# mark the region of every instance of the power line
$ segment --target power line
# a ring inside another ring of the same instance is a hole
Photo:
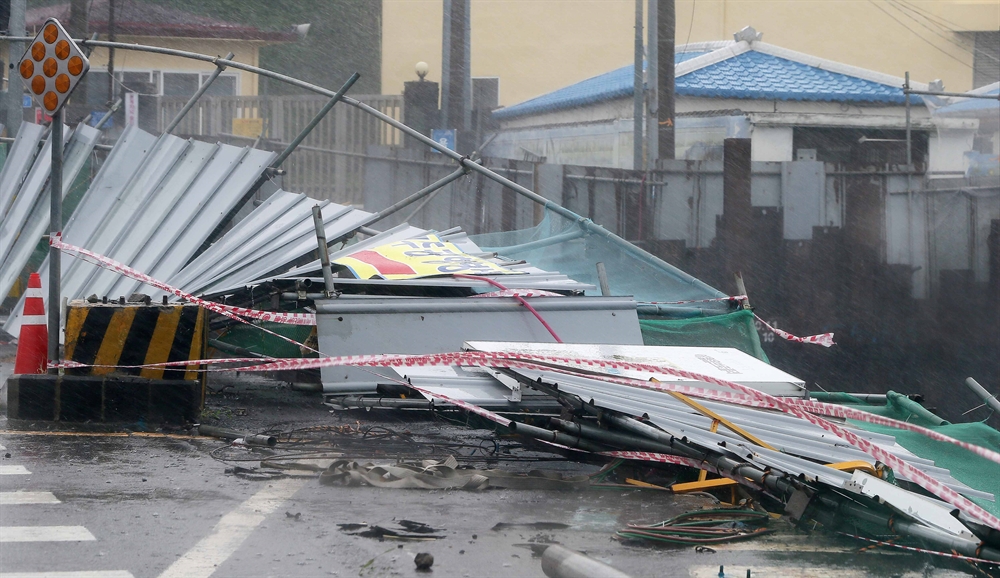
[[[961,49],[974,54],[978,52],[995,61],[1000,61],[1000,59],[987,52],[977,48],[973,45],[972,50],[951,38],[931,28],[913,16],[903,11],[903,7],[907,10],[914,11],[914,9],[907,6],[898,6],[894,4],[905,4],[896,0],[889,0],[890,4],[904,15],[913,20],[928,30],[949,42],[953,43]],[[933,23],[933,21],[924,14],[917,12],[919,16]],[[944,27],[939,24],[935,24],[940,28],[948,32],[952,32],[952,30]]]
[[[966,67],[972,69],[972,66],[953,55],[919,34],[880,6],[875,0],[869,0],[870,3],[894,21],[917,37],[945,55]]]
[[[692,9],[690,21],[689,25],[689,29],[685,43],[685,45],[689,44],[692,30],[693,28],[693,22],[695,14],[696,2],[698,0],[692,0]]]

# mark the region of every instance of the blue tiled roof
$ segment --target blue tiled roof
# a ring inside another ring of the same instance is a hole
[[[722,98],[881,103],[901,104],[905,101],[902,88],[830,71],[756,51],[750,51],[698,69],[676,79],[675,90],[677,95]],[[633,96],[633,66],[629,65],[506,108],[493,112],[495,119],[506,119],[586,105]],[[701,55],[706,52],[677,53],[675,61],[679,63]],[[920,102],[918,97],[913,97],[914,103]]]
[[[751,50],[739,55],[691,72],[677,79],[676,94],[707,97],[842,102],[862,102],[903,104],[905,100],[901,85],[897,87],[839,73],[832,72],[790,60]]]

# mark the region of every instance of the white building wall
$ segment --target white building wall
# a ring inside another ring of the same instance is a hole
[[[973,150],[975,133],[975,129],[948,129],[940,128],[936,131],[931,131],[928,144],[929,160],[928,166],[929,178],[939,177],[944,178],[949,178],[947,174],[934,175],[933,173],[952,173],[959,172],[964,173],[968,168],[965,153]],[[955,174],[951,174],[950,178],[954,178]]]
[[[751,161],[764,161],[781,162],[793,160],[793,127],[767,127],[755,126],[752,131],[751,142]]]

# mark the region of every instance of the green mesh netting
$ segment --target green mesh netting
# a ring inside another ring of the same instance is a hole
[[[921,434],[852,420],[847,421],[853,425],[867,431],[892,435],[901,446],[921,457],[933,460],[937,466],[949,469],[952,476],[970,487],[992,493],[1000,500],[1000,478],[997,464],[953,444],[933,440]],[[869,412],[922,426],[953,438],[995,451],[1000,453],[1000,432],[983,423],[976,422],[972,423],[950,424],[901,394],[888,391],[886,406],[877,406],[860,403],[844,404]],[[1000,516],[1000,502],[974,498],[969,498],[992,514]]]
[[[770,362],[761,347],[758,335],[755,328],[753,312],[747,310],[741,310],[730,313],[691,319],[640,319],[640,327],[645,345],[730,347],[738,349],[765,362]]]
[[[482,249],[509,258],[522,259],[539,268],[563,274],[579,282],[598,285],[597,262],[604,263],[611,295],[628,295],[640,302],[665,304],[659,306],[651,305],[639,311],[645,318],[640,321],[644,344],[650,345],[716,346],[736,348],[767,362],[754,326],[752,313],[748,311],[729,312],[729,303],[722,301],[679,303],[673,302],[708,300],[724,297],[723,293],[642,251],[631,252],[601,235],[590,232],[580,223],[546,210],[544,217],[538,225],[529,229],[477,235],[470,237]]]
[[[654,258],[648,253],[626,251],[619,245],[600,235],[589,232],[580,222],[567,219],[547,209],[544,217],[538,225],[529,229],[469,236],[484,251],[495,252],[504,257],[524,260],[532,265],[548,271],[561,273],[579,282],[598,285],[596,264],[601,261],[606,268],[608,282],[613,295],[629,295],[642,302],[666,302],[709,299],[725,297],[723,293],[680,270]],[[727,302],[692,303],[690,309],[698,315],[727,312]]]

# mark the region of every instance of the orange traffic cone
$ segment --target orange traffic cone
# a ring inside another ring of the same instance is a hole
[[[29,279],[23,310],[14,370],[13,374],[38,374],[45,373],[47,368],[47,351],[48,345],[47,324],[40,277],[38,273],[31,273]]]

